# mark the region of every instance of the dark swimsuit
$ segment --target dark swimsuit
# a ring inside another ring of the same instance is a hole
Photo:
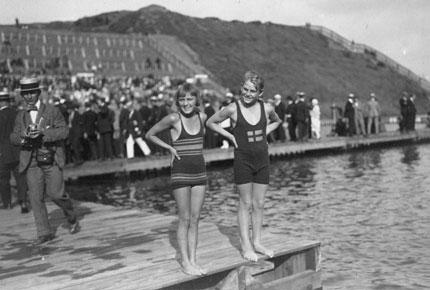
[[[203,142],[204,128],[199,114],[197,112],[200,124],[200,129],[198,133],[194,135],[191,135],[186,131],[182,121],[182,115],[179,116],[181,123],[181,133],[177,140],[173,141],[172,144],[176,150],[181,159],[179,160],[175,158],[171,167],[171,183],[172,189],[174,189],[191,186],[201,185],[205,185],[207,181],[205,163],[202,151],[203,147]]]
[[[268,146],[266,134],[267,121],[263,102],[259,101],[261,109],[261,116],[259,122],[255,125],[250,125],[245,119],[242,114],[240,106],[238,102],[236,102],[237,110],[237,120],[236,125],[232,131],[238,145],[234,152],[234,178],[236,184],[254,183],[265,184],[269,184],[269,163]]]

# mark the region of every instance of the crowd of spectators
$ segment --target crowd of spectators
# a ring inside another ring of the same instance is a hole
[[[175,109],[174,94],[179,86],[190,79],[177,79],[168,77],[156,78],[152,75],[139,78],[135,77],[96,77],[92,74],[81,76],[39,76],[44,91],[41,96],[41,101],[53,104],[59,108],[69,127],[69,136],[66,142],[67,162],[79,164],[86,160],[102,160],[107,159],[139,156],[164,153],[158,148],[146,143],[144,136],[147,130],[169,113]],[[19,87],[20,75],[0,75],[0,87],[5,88],[12,92]],[[209,90],[202,90],[204,99],[213,99],[214,95]],[[21,105],[21,101],[19,94],[15,94],[15,101],[17,106]],[[167,134],[161,138],[169,138]]]
[[[144,136],[151,127],[169,113],[175,110],[174,94],[179,86],[188,80],[182,79],[173,79],[168,77],[156,78],[151,75],[139,78],[135,77],[96,77],[92,75],[77,76],[63,75],[51,76],[43,75],[40,79],[45,92],[42,96],[43,102],[50,102],[59,107],[69,127],[69,137],[66,141],[67,163],[80,164],[87,160],[101,160],[117,158],[132,158],[136,156],[157,155],[166,153],[159,148],[147,143]],[[274,107],[283,124],[268,136],[268,142],[303,141],[321,139],[321,113],[318,99],[307,97],[305,92],[298,92],[293,96],[282,97],[278,94],[268,100]],[[381,122],[381,109],[375,94],[371,92],[367,100],[362,100],[350,92],[344,108],[332,106],[333,117],[336,122],[331,131],[330,135],[345,136],[377,134],[385,129]],[[202,89],[202,108],[208,117],[237,99],[239,95],[228,91],[223,97]],[[416,110],[413,97],[404,92],[400,101],[399,129],[403,132],[414,130]],[[205,148],[227,148],[231,146],[230,142],[208,129],[205,136]],[[19,86],[20,75],[0,75],[0,87],[7,87],[11,92]],[[226,120],[222,125],[226,129],[232,128],[230,120]],[[170,134],[164,134],[161,138],[168,140]],[[20,100],[17,94],[16,99],[19,106]]]

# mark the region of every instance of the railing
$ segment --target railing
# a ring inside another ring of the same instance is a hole
[[[381,124],[384,125],[386,131],[395,131],[399,129],[399,122],[398,116],[382,116],[381,119]],[[330,134],[331,134],[335,127],[336,123],[337,122],[332,119],[322,119],[320,120],[321,128],[321,136],[326,136]],[[420,115],[416,115],[415,122],[417,130],[418,129],[426,128],[428,126],[429,122],[429,117],[425,114],[418,114]]]
[[[347,49],[355,53],[366,53],[370,54],[377,60],[383,63],[397,71],[399,73],[419,83],[421,87],[425,90],[430,92],[430,82],[424,78],[421,77],[407,68],[403,66],[396,61],[382,53],[367,45],[363,44],[356,43],[347,39],[339,34],[325,27],[307,24],[306,27],[311,30],[316,31],[329,38],[335,42],[341,45]]]

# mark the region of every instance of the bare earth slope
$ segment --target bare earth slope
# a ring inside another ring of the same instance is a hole
[[[370,92],[376,92],[386,115],[398,115],[398,100],[402,91],[406,91],[417,94],[417,106],[419,113],[427,112],[429,103],[425,91],[420,88],[418,84],[404,77],[382,63],[378,63],[370,54],[356,54],[338,49],[334,49],[327,38],[304,27],[295,27],[269,23],[251,22],[247,23],[236,21],[228,22],[213,18],[193,18],[169,11],[162,7],[152,5],[136,11],[113,12],[84,18],[72,23],[63,24],[58,27],[64,29],[66,25],[70,30],[81,31],[97,31],[123,33],[162,34],[174,36],[189,46],[197,55],[202,65],[210,71],[221,84],[232,89],[237,89],[243,74],[246,70],[255,69],[266,78],[266,87],[265,96],[269,97],[276,93],[293,94],[297,91],[305,91],[308,96],[319,98],[324,115],[329,115],[330,105],[334,102],[343,106],[348,92],[353,92],[366,101]],[[55,28],[56,24],[50,23],[49,28]]]

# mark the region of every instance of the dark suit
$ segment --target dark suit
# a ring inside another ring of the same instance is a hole
[[[214,148],[218,146],[218,135],[215,131],[208,129],[206,129],[206,131],[204,135],[204,144],[205,148]],[[207,116],[207,120],[208,119],[213,115],[215,114],[215,109],[210,105],[205,107],[204,112]]]
[[[133,110],[129,113],[128,126],[128,131],[126,144],[127,148],[127,158],[134,158],[134,143],[137,143],[144,154],[145,155],[150,155],[151,151],[146,143],[143,139],[144,135],[142,118],[140,112],[141,111]]]
[[[348,136],[351,136],[355,134],[355,116],[353,104],[352,102],[348,100],[345,106],[344,117],[348,119],[348,126],[347,130],[348,132]]]
[[[142,117],[140,111],[132,110],[133,111],[129,112],[129,116],[127,124],[128,125],[127,136],[132,135],[134,139],[138,138],[139,137],[143,137],[144,133],[143,132],[143,122]]]
[[[404,132],[407,128],[406,123],[407,125],[408,115],[408,98],[406,97],[401,97],[399,101],[401,118],[399,124],[400,131]]]
[[[86,135],[86,139],[84,135],[86,143],[85,145],[87,146],[89,150],[90,156],[88,156],[88,159],[92,160],[96,160],[98,157],[98,147],[97,143],[96,127],[98,116],[95,112],[91,110],[88,110],[83,113],[82,117],[83,121],[83,126],[84,132]]]
[[[130,111],[126,108],[122,107],[120,111],[119,120],[120,138],[119,143],[120,148],[119,149],[119,154],[122,158],[125,154],[123,153],[125,152],[124,148],[126,139],[128,134],[128,123],[129,115]]]
[[[415,130],[415,126],[416,112],[417,112],[415,104],[412,98],[409,98],[407,101],[407,105],[406,109],[407,111],[406,122],[405,126],[407,131],[413,131]]]
[[[71,145],[71,147],[73,155],[73,161],[78,164],[82,162],[83,160],[82,156],[83,146],[83,118],[78,109],[76,109],[71,113],[72,115],[70,126],[69,138]]]
[[[298,132],[298,140],[301,141],[306,141],[308,138],[308,128],[309,110],[307,104],[303,101],[299,101],[295,106],[296,113],[296,117]]]
[[[113,149],[112,145],[113,137],[113,125],[114,119],[113,112],[106,106],[102,106],[98,115],[97,124],[97,130],[100,135],[99,143],[100,153],[100,158],[113,158]]]
[[[12,143],[16,145],[21,145],[19,164],[19,171],[26,174],[30,200],[34,214],[38,237],[45,236],[51,234],[46,206],[44,200],[45,193],[62,209],[68,220],[71,224],[75,223],[76,219],[72,203],[64,190],[63,168],[65,163],[64,146],[64,139],[67,138],[69,130],[62,115],[58,109],[54,106],[41,104],[37,114],[35,124],[39,124],[42,135],[32,148],[23,145],[24,137],[29,124],[33,123],[29,112],[25,111],[20,111],[16,117],[13,131],[10,137]],[[54,162],[50,165],[42,165],[35,159],[37,148],[50,148],[54,153]]]
[[[146,132],[151,128],[150,125],[151,110],[148,106],[144,105],[143,104],[139,111],[142,119],[143,124],[143,128],[144,132]]]
[[[276,128],[273,132],[274,138],[276,141],[280,141],[283,142],[286,140],[286,136],[284,128],[282,125],[285,121],[286,112],[286,108],[283,102],[278,103],[280,104],[275,105],[275,111],[281,120],[282,121],[281,125]]]
[[[293,102],[292,102],[287,105],[286,111],[285,113],[287,117],[288,129],[291,141],[295,141],[297,140],[296,131],[297,124],[296,111],[296,104]]]
[[[11,144],[10,139],[10,135],[12,131],[17,113],[16,109],[9,107],[5,107],[0,110],[0,182],[0,192],[4,208],[5,207],[11,206],[11,188],[10,183],[11,173],[13,173],[16,181],[18,203],[26,203],[26,194],[27,188],[25,178],[26,177],[18,172],[19,156],[19,147]]]

